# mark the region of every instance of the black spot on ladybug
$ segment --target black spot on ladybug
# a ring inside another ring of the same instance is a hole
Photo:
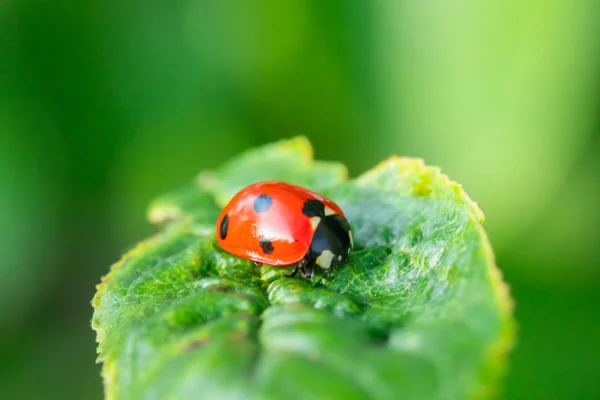
[[[272,253],[274,249],[271,241],[267,239],[261,238],[259,241],[259,243],[262,249],[265,254],[270,254]]]
[[[260,213],[268,211],[272,204],[272,198],[266,194],[262,194],[257,197],[256,198],[254,202],[254,208],[255,212]]]
[[[229,218],[227,213],[223,218],[220,225],[220,232],[219,232],[221,240],[223,240],[226,238],[228,230],[228,222]]]
[[[302,212],[305,216],[310,217],[320,216],[318,217],[324,216],[325,210],[325,206],[321,201],[314,199],[306,200],[303,206]]]

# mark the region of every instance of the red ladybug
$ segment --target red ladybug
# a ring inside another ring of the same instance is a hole
[[[352,234],[349,223],[340,207],[332,201],[316,193],[301,187],[277,181],[267,181],[253,184],[243,189],[234,196],[223,210],[217,221],[216,228],[216,235],[220,246],[229,253],[259,263],[277,266],[297,264],[292,276],[300,269],[304,277],[312,276],[315,264],[324,269],[329,269],[346,261],[353,246]]]

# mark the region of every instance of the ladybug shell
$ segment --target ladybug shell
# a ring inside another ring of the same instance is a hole
[[[225,207],[217,220],[216,233],[219,245],[228,253],[257,262],[277,266],[289,265],[301,261],[310,249],[312,238],[320,219],[306,210],[313,204],[324,205],[324,215],[339,215],[345,219],[343,212],[334,202],[316,193],[301,187],[277,181],[270,181],[252,184],[238,192]]]

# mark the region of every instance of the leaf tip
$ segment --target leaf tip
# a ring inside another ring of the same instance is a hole
[[[284,144],[292,148],[297,149],[299,153],[308,161],[312,161],[314,157],[314,150],[312,145],[310,141],[306,136],[302,135],[298,135],[292,137],[288,139],[284,139],[279,142],[274,143],[280,145]]]

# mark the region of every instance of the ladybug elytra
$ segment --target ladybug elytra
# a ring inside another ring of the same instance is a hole
[[[292,277],[299,269],[304,277],[312,276],[315,265],[327,270],[345,262],[353,246],[351,228],[343,212],[338,205],[323,196],[299,186],[277,181],[254,183],[239,191],[224,208],[216,223],[216,234],[219,245],[229,253],[255,262],[276,266],[296,265]]]

